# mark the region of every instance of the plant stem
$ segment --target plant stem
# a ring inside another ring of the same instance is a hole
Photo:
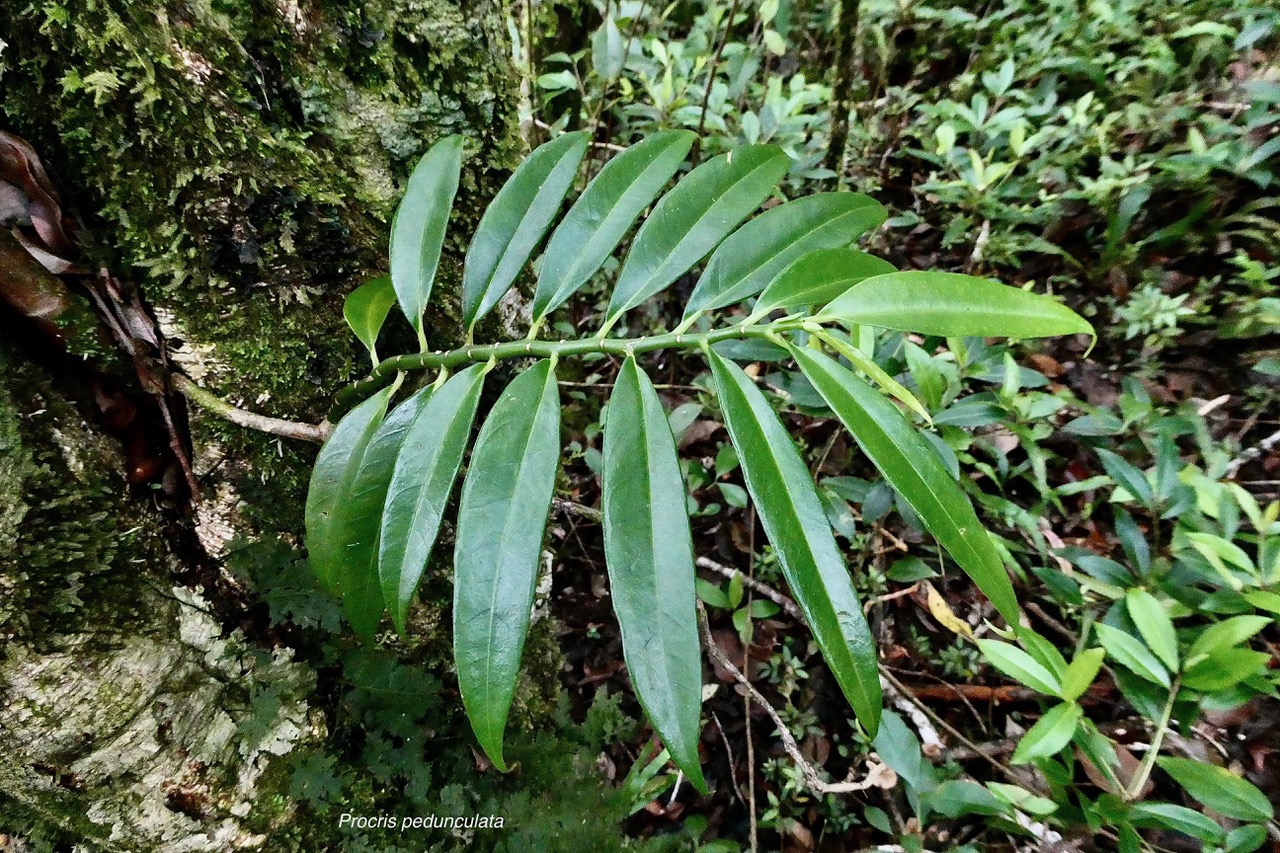
[[[774,323],[757,325],[743,324],[702,333],[688,334],[672,332],[654,336],[625,339],[616,339],[593,337],[561,341],[529,340],[512,341],[494,344],[468,345],[453,350],[406,354],[385,359],[366,377],[342,389],[336,396],[333,417],[344,412],[357,402],[382,387],[398,372],[428,369],[452,369],[466,364],[524,358],[544,358],[603,354],[624,357],[658,350],[703,348],[722,341],[755,338],[768,339],[784,332],[800,329],[800,320],[782,320]]]
[[[172,374],[171,379],[174,388],[186,398],[207,411],[237,425],[273,435],[317,443],[323,443],[330,431],[327,425],[318,425],[288,421],[266,416],[240,409],[203,388],[181,374]]]
[[[1174,680],[1170,689],[1169,696],[1153,735],[1149,748],[1125,793],[1127,800],[1133,800],[1140,795],[1148,780],[1153,769],[1169,725],[1176,699],[1180,689],[1180,676]]]

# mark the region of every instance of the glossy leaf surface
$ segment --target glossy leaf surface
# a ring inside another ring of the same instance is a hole
[[[408,428],[422,401],[430,397],[432,390],[428,387],[419,391],[388,414],[374,434],[357,467],[350,493],[338,506],[336,510],[344,529],[343,551],[345,564],[339,584],[347,618],[356,634],[367,640],[372,640],[385,609],[378,578],[379,535],[383,511],[397,458]]]
[[[391,280],[402,310],[415,330],[422,336],[422,317],[430,298],[447,226],[459,182],[463,149],[463,136],[452,135],[436,143],[421,159],[411,175],[406,191],[393,220],[390,247]]]
[[[738,453],[745,480],[763,526],[778,555],[786,579],[836,679],[863,725],[873,737],[878,727],[881,710],[881,696],[875,648],[844,559],[837,546],[812,479],[791,438],[761,391],[738,366],[711,352],[709,358],[725,422]]]
[[[711,257],[686,306],[685,315],[732,305],[758,293],[793,262],[813,251],[848,246],[866,232],[882,223],[888,215],[882,206],[867,196],[855,193],[820,193],[784,203],[760,214],[726,239]]]
[[[693,170],[663,197],[638,231],[624,264],[607,310],[608,322],[612,323],[623,313],[671,284],[710,252],[769,196],[786,172],[790,161],[786,154],[774,146],[754,145],[740,148],[714,158]]]
[[[653,385],[632,358],[623,364],[610,398],[603,438],[603,523],[606,560],[614,605],[622,635],[623,649],[633,687],[647,715],[678,765],[697,788],[707,790],[698,759],[701,693],[701,656],[697,627],[694,556],[686,505],[686,494],[675,443],[665,411]]]
[[[936,452],[893,404],[863,380],[827,356],[810,349],[792,347],[792,353],[806,377],[857,441],[858,445],[924,523],[926,527],[986,595],[1010,624],[1018,624],[1018,604],[1004,564],[964,493],[944,467]]]
[[[345,299],[343,311],[345,320],[356,336],[370,352],[376,362],[376,345],[378,337],[391,308],[396,303],[397,299],[390,277],[383,276],[369,281],[352,291]]]
[[[545,359],[513,380],[491,410],[477,438],[460,498],[455,553],[454,624],[455,663],[464,706],[482,748],[499,769],[507,769],[502,756],[502,737],[514,691],[529,623],[542,543],[560,451],[558,390],[551,362]]]
[[[354,408],[340,420],[318,454],[311,476],[305,508],[306,541],[310,564],[321,586],[332,594],[339,594],[343,568],[348,565],[346,545],[350,537],[342,505],[349,499],[360,464],[372,438],[383,419],[393,388],[387,388],[375,394]]]
[[[589,141],[586,130],[563,135],[535,149],[521,164],[485,210],[467,253],[463,277],[463,324],[469,330],[492,309],[510,288],[558,213],[562,202],[573,182]]]
[[[605,165],[574,204],[550,238],[539,276],[533,303],[533,318],[538,321],[560,306],[597,272],[617,246],[640,214],[651,204],[683,162],[696,135],[687,131],[666,131],[657,133],[618,154]]]
[[[476,364],[452,377],[429,397],[414,397],[415,409],[390,480],[381,522],[377,572],[380,598],[385,602],[399,631],[404,634],[406,614],[432,550],[466,448],[483,384],[484,366]]]
[[[993,281],[960,274],[925,271],[903,271],[873,277],[859,283],[821,310],[819,315],[853,323],[938,336],[956,336],[1031,338],[1082,333],[1094,336],[1091,325],[1071,309],[1049,297],[1028,292]]]
[[[762,316],[774,310],[829,303],[859,282],[874,276],[895,272],[891,263],[861,251],[844,248],[835,248],[814,251],[802,256],[779,273],[765,288],[753,311],[755,316]]]

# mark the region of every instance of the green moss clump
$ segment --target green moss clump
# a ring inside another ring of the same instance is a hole
[[[128,499],[121,454],[115,445],[86,429],[74,404],[55,392],[42,372],[0,349],[0,639],[66,630],[92,622],[92,614],[101,614],[113,624],[128,622],[135,613],[133,592],[141,576],[136,564],[157,560],[156,522],[143,507]]]
[[[7,21],[0,122],[28,139],[58,173],[73,204],[87,214],[97,241],[93,259],[142,284],[147,298],[174,318],[172,333],[211,351],[211,372],[197,378],[215,393],[278,416],[317,421],[327,412],[330,393],[362,369],[361,356],[341,320],[341,299],[356,285],[385,269],[387,223],[412,162],[433,140],[458,131],[473,141],[458,205],[465,212],[490,194],[517,154],[515,94],[501,4],[458,0],[329,0],[311,3],[268,0],[54,0],[44,4],[0,0],[0,17]],[[225,445],[249,520],[268,530],[298,530],[310,453],[282,452],[276,441],[203,419],[197,421],[197,445]],[[431,317],[439,340],[456,333],[456,316]],[[463,215],[454,234],[470,231]]]

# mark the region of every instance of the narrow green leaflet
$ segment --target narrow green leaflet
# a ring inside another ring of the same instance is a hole
[[[792,347],[792,354],[806,376],[873,463],[922,520],[928,529],[981,589],[1010,624],[1018,623],[1018,604],[1002,560],[963,492],[946,470],[937,455],[896,406],[851,371],[816,350]]]
[[[768,538],[776,550],[787,581],[831,669],[861,723],[872,737],[878,729],[882,702],[874,644],[850,578],[847,565],[836,544],[816,489],[798,450],[762,392],[738,366],[711,351],[708,355],[727,429],[737,449],[744,478]]]
[[[1046,758],[1057,754],[1070,743],[1083,712],[1081,706],[1069,700],[1055,706],[1045,713],[1020,740],[1011,759],[1011,764],[1023,764],[1039,758]]]
[[[607,311],[607,324],[612,325],[623,313],[674,282],[716,247],[744,219],[759,207],[786,173],[790,160],[780,148],[767,145],[750,145],[721,155],[694,169],[661,199],[638,231],[625,261]]]
[[[1061,691],[1062,697],[1067,700],[1076,700],[1090,687],[1097,675],[1105,657],[1105,650],[1101,648],[1091,648],[1078,653],[1071,662],[1061,679],[1062,684]]]
[[[1061,696],[1061,682],[1056,676],[1025,651],[1012,644],[994,640],[978,639],[976,642],[982,654],[996,669],[1017,682],[1047,695]]]
[[[761,318],[775,310],[828,303],[862,280],[896,271],[893,265],[879,258],[860,251],[846,248],[834,248],[814,251],[802,256],[779,273],[765,288],[754,308],[752,317]]]
[[[560,306],[597,272],[617,246],[636,219],[653,201],[682,164],[696,135],[688,131],[663,131],[655,134],[620,153],[609,161],[577,200],[550,238],[539,275],[533,303],[533,320],[539,321]]]
[[[556,217],[565,196],[571,187],[589,142],[586,130],[563,135],[535,149],[521,164],[501,189],[483,214],[466,256],[463,278],[463,324],[468,331],[495,306],[510,288],[539,242]]]
[[[933,423],[929,413],[915,396],[877,364],[862,348],[852,346],[851,340],[845,340],[837,334],[816,326],[809,330],[866,375],[878,385],[920,416],[927,423]]]
[[[369,351],[375,366],[378,362],[376,343],[382,327],[391,308],[396,302],[396,294],[390,278],[385,276],[371,280],[358,287],[345,298],[343,311],[345,320],[353,332]]]
[[[1116,483],[1145,506],[1152,506],[1154,498],[1153,490],[1144,473],[1116,454],[1100,447],[1096,452],[1106,472]]]
[[[1179,655],[1176,631],[1166,607],[1148,591],[1132,587],[1126,594],[1126,606],[1130,616],[1139,633],[1148,646],[1168,669],[1175,672],[1179,670]]]
[[[397,629],[404,634],[407,612],[439,532],[441,521],[466,449],[483,382],[484,365],[474,365],[450,378],[429,398],[415,398],[400,408],[418,401],[391,476],[380,525],[377,571],[381,599],[390,611]]]
[[[422,317],[429,300],[454,199],[459,183],[464,137],[452,135],[436,143],[421,159],[411,175],[406,191],[393,220],[389,254],[392,283],[403,312],[423,341]]]
[[[1081,333],[1096,337],[1091,325],[1071,309],[1049,297],[1028,292],[993,281],[960,274],[926,271],[905,271],[876,276],[858,284],[820,310],[820,316],[853,323],[939,336],[957,336],[1031,338]]]
[[[1203,841],[1218,844],[1222,842],[1225,836],[1225,831],[1215,820],[1201,813],[1185,807],[1167,803],[1143,803],[1134,803],[1130,809],[1129,816],[1134,825],[1140,827],[1159,827],[1172,829]]]
[[[1193,801],[1224,816],[1242,821],[1263,822],[1271,820],[1273,816],[1273,808],[1267,797],[1254,785],[1224,768],[1203,762],[1171,757],[1162,757],[1156,760],[1159,766],[1184,788]]]
[[[1105,623],[1097,623],[1095,627],[1099,641],[1109,656],[1118,663],[1144,679],[1167,688],[1171,684],[1169,673],[1163,665],[1141,641],[1126,632]]]
[[[848,246],[864,233],[885,221],[887,213],[881,205],[866,195],[842,192],[817,194],[796,199],[775,207],[748,222],[724,241],[711,257],[686,306],[685,316],[734,304],[758,293],[794,261],[815,250]]]
[[[355,634],[372,641],[385,609],[378,577],[379,534],[381,518],[396,461],[408,428],[420,406],[432,393],[429,385],[392,410],[377,429],[359,463],[349,493],[336,509],[344,530],[343,554],[344,566],[339,583],[344,609]]]
[[[319,452],[310,481],[305,508],[306,541],[310,564],[322,588],[335,595],[340,592],[340,581],[346,561],[345,546],[348,540],[342,508],[349,495],[362,459],[374,434],[384,417],[393,388],[387,388],[375,394],[357,406],[341,419]]]
[[[627,666],[637,696],[678,766],[699,790],[706,790],[698,758],[701,692],[701,659],[697,628],[694,555],[686,507],[686,493],[674,439],[664,408],[651,382],[632,358],[625,362],[611,394],[603,437],[603,522],[606,563]]]
[[[455,551],[454,624],[455,663],[464,706],[482,748],[500,771],[507,769],[502,754],[502,740],[528,629],[542,543],[560,451],[558,390],[551,360],[543,360],[513,380],[490,412],[477,438],[460,498]]]

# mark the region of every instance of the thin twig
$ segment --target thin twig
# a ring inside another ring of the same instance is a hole
[[[329,424],[313,424],[294,422],[266,416],[240,409],[199,386],[182,374],[172,374],[171,379],[174,388],[203,409],[239,426],[274,435],[316,443],[323,443],[331,431]]]
[[[1280,430],[1265,438],[1256,445],[1245,450],[1229,462],[1224,473],[1224,479],[1234,478],[1241,468],[1246,464],[1268,453],[1280,444]]]
[[[697,164],[701,159],[701,143],[703,136],[710,97],[718,68],[739,8],[739,0],[733,0],[725,24],[725,28],[714,55],[707,71],[708,77],[703,96],[692,158],[692,163]]]
[[[799,621],[803,621],[803,614],[797,604],[786,595],[732,567],[726,566],[704,557],[699,557],[696,561],[697,566],[717,573],[729,579],[740,576],[744,585],[767,598],[780,607],[791,617]]]
[[[744,689],[769,715],[776,726],[785,751],[800,770],[809,789],[818,795],[850,793],[876,786],[874,781],[830,783],[823,780],[817,770],[804,758],[793,735],[779,714],[758,690],[728,658],[713,639],[704,606],[698,601],[699,620],[708,652]]]

